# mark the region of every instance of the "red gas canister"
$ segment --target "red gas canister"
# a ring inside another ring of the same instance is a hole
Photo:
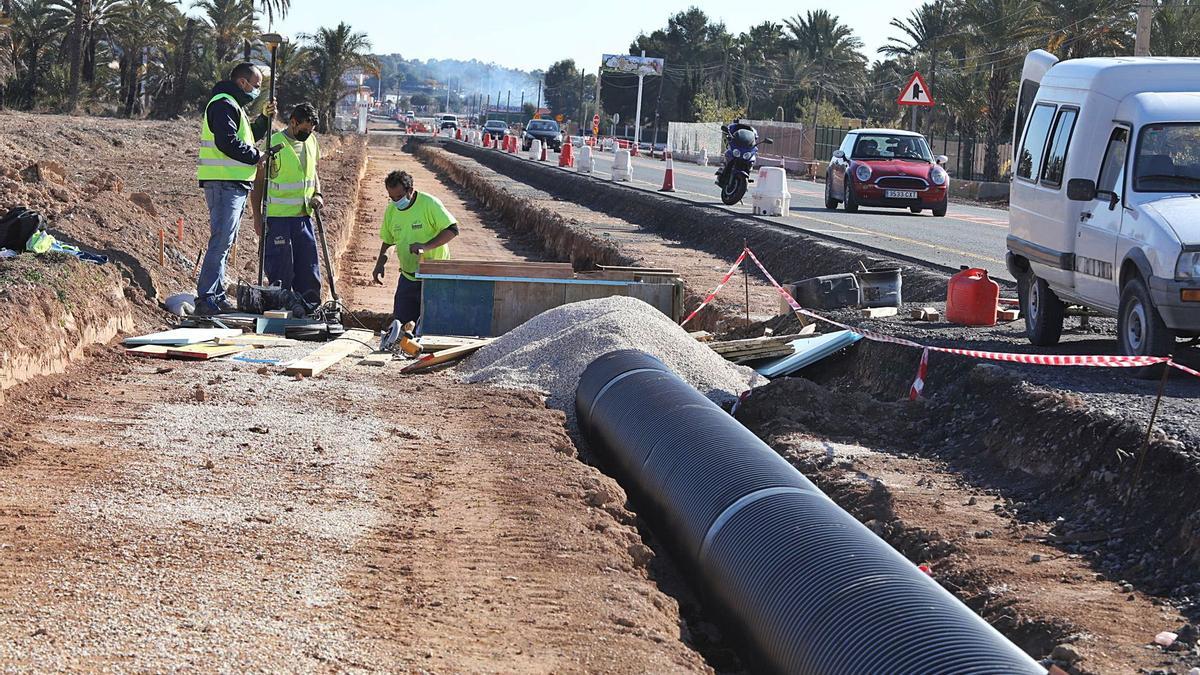
[[[989,278],[986,269],[970,268],[953,275],[949,281],[946,311],[946,319],[953,323],[970,326],[991,326],[996,324],[999,293],[999,285]]]

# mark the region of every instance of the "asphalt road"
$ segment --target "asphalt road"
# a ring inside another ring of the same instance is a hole
[[[1011,280],[1004,263],[1007,210],[950,203],[948,215],[939,219],[926,212],[916,216],[905,209],[883,209],[863,207],[855,214],[846,213],[841,207],[833,211],[824,209],[824,183],[792,180],[788,183],[792,197],[790,213],[782,217],[771,217],[766,219],[790,227],[839,239],[852,244],[865,245],[952,269],[965,265],[987,269],[992,277]],[[694,202],[743,214],[751,213],[749,192],[741,204],[729,208],[721,203],[714,175],[716,168],[680,162],[674,162],[676,196]],[[660,159],[634,158],[634,187],[656,192],[662,185],[665,163]],[[596,161],[595,175],[602,179],[611,179],[612,153],[593,153]],[[550,159],[557,165],[557,155],[551,153]]]

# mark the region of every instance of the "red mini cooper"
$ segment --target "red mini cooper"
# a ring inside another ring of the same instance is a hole
[[[825,207],[833,211],[842,202],[847,212],[856,212],[859,206],[907,208],[915,214],[927,208],[936,216],[946,216],[949,177],[943,166],[946,156],[933,156],[924,137],[914,132],[882,129],[858,129],[848,133],[839,149],[834,152],[826,178]]]

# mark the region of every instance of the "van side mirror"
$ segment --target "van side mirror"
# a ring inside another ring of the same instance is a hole
[[[840,149],[833,151],[833,158],[840,160],[845,159],[845,153]]]
[[[1096,183],[1090,179],[1070,179],[1067,184],[1067,199],[1074,201],[1093,201],[1097,195]]]
[[[936,163],[940,166],[944,166],[948,161],[948,157],[945,155],[937,155],[935,159]]]

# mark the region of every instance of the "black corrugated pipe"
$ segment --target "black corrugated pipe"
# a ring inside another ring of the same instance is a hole
[[[786,673],[849,675],[1021,674],[1047,671],[838,505],[757,437],[649,354],[625,349],[597,358],[581,376],[576,402],[581,432],[594,449],[608,457],[645,520],[692,572],[700,590],[749,642],[749,658],[759,666]]]

